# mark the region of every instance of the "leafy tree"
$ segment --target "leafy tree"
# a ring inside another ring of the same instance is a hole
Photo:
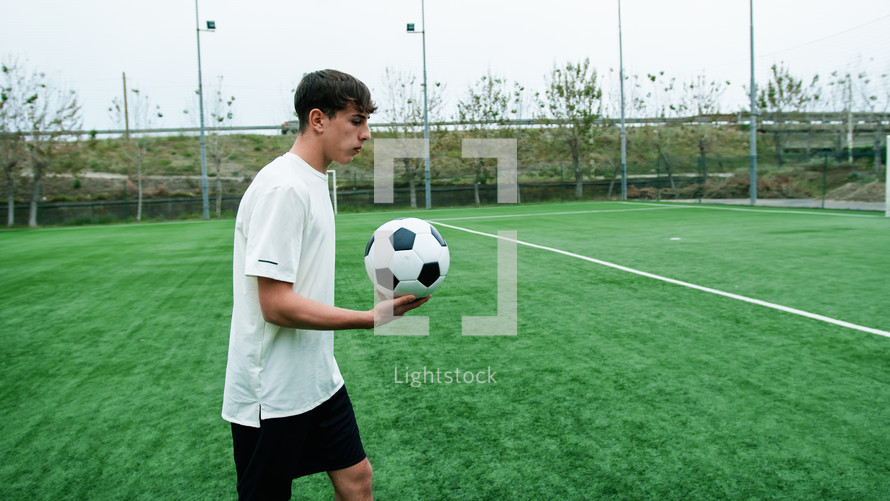
[[[511,114],[511,106],[514,102],[515,97],[510,94],[503,78],[494,75],[490,73],[481,77],[477,82],[469,85],[464,96],[457,104],[457,120],[465,124],[469,130],[475,135],[487,136],[502,130],[505,123]],[[486,184],[491,177],[485,168],[490,159],[475,159],[474,197],[476,205],[480,205],[479,184]]]
[[[109,112],[113,120],[129,129],[129,125],[126,123],[128,115],[133,117],[134,128],[138,130],[146,130],[153,127],[155,118],[162,118],[163,114],[157,105],[153,106],[148,95],[138,89],[134,88],[129,91],[131,95],[126,105],[120,97],[113,98]],[[136,169],[137,201],[137,221],[141,221],[143,205],[143,183],[145,171],[145,167],[150,141],[146,133],[142,132],[137,135],[135,143],[130,140],[129,135],[123,147],[128,163],[135,164]]]
[[[786,123],[790,115],[806,111],[808,106],[821,98],[818,89],[819,75],[814,76],[810,82],[806,83],[803,79],[795,78],[783,63],[778,65],[772,65],[770,71],[770,81],[764,86],[760,86],[760,91],[757,97],[757,103],[758,109],[772,113],[772,117],[775,125],[774,132],[774,143],[778,165],[783,165],[784,139],[782,135],[782,124]]]
[[[603,92],[597,81],[598,74],[595,69],[590,67],[589,58],[577,63],[568,62],[562,67],[555,66],[547,78],[547,86],[545,92],[546,108],[551,118],[557,122],[555,130],[556,137],[567,147],[571,156],[576,185],[576,199],[583,197],[583,173],[581,158],[591,154],[597,133],[595,123],[601,116]]]
[[[51,167],[64,168],[55,162],[63,138],[72,135],[80,126],[80,108],[75,91],[65,91],[53,87],[45,73],[31,70],[24,64],[11,63],[2,65],[2,84],[3,130],[15,136],[25,137],[24,146],[31,167],[32,189],[30,200],[28,224],[32,227],[37,226],[37,210],[42,190],[41,180]],[[10,139],[13,145],[21,145],[14,137]]]
[[[493,75],[489,70],[488,74],[484,75],[475,83],[469,85],[464,96],[457,104],[457,117],[459,121],[469,124],[479,130],[494,129],[503,125],[509,117],[510,111],[510,95],[506,88],[505,80],[501,77]]]

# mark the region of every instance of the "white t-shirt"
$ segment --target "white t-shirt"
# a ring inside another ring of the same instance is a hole
[[[257,275],[291,283],[296,294],[333,306],[334,300],[335,224],[326,178],[293,153],[287,153],[261,169],[243,196],[237,214],[234,239],[233,282],[234,300],[222,414],[226,421],[259,428],[261,419],[292,416],[309,411],[329,399],[344,383],[333,354],[333,331],[312,331],[281,327],[264,321],[257,293]]]

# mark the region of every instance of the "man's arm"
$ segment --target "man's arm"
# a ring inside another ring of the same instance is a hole
[[[258,277],[258,292],[261,309],[265,321],[281,326],[302,329],[315,330],[369,329],[387,323],[426,302],[430,297],[418,299],[410,295],[378,303],[373,310],[363,311],[345,309],[332,306],[304,297],[293,292],[293,284],[264,277]]]

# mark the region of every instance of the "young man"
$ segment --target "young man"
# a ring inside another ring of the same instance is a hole
[[[328,192],[327,168],[332,161],[347,165],[370,137],[368,117],[376,109],[366,85],[349,75],[328,69],[305,75],[295,93],[295,108],[301,128],[291,150],[261,169],[243,196],[236,218],[233,267],[234,301],[222,415],[232,426],[239,499],[290,499],[293,478],[327,471],[338,499],[371,499],[371,467],[362,447],[353,410],[333,353],[333,329],[370,329],[423,304],[428,298],[403,297],[378,303],[372,311],[357,311],[333,307],[335,246],[334,217]]]

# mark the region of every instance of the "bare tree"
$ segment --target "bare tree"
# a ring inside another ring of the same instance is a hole
[[[387,66],[384,74],[383,81],[386,88],[385,100],[380,107],[379,112],[385,121],[392,123],[388,130],[397,136],[409,138],[421,136],[423,129],[423,85],[412,73],[405,71],[399,71]],[[427,108],[429,121],[441,120],[441,112],[444,106],[443,93],[444,87],[439,83],[435,83],[428,89],[427,98],[428,103]],[[405,177],[409,184],[410,202],[412,209],[417,207],[416,185],[417,167],[422,164],[422,160],[404,158],[403,162]]]
[[[26,160],[26,151],[24,145],[24,140],[22,136],[16,132],[5,130],[0,130],[0,164],[2,166],[7,189],[7,204],[8,210],[7,223],[7,227],[12,227],[14,224],[15,194],[16,178],[19,169]],[[0,121],[2,121],[2,108],[0,108]]]
[[[219,128],[231,125],[234,116],[233,105],[236,98],[232,96],[225,98],[222,91],[223,77],[218,75],[218,84],[209,107],[211,128],[206,139],[206,154],[211,160],[215,168],[216,180],[216,216],[221,217],[223,188],[221,166],[223,162],[231,157],[233,152],[229,151],[225,138],[220,132]]]
[[[16,178],[19,170],[27,160],[27,152],[25,148],[24,137],[21,132],[25,127],[21,116],[17,113],[21,108],[21,104],[15,101],[17,96],[14,92],[19,86],[17,82],[11,81],[22,76],[16,72],[14,62],[9,65],[3,64],[0,85],[0,160],[6,181],[8,210],[7,227],[14,226],[15,192]]]
[[[129,139],[124,145],[124,152],[129,162],[135,164],[136,168],[137,202],[137,221],[141,221],[143,209],[143,184],[146,159],[150,142],[149,137],[144,133],[139,133],[134,144]],[[129,116],[133,117],[134,128],[138,130],[149,129],[153,127],[155,118],[162,118],[163,114],[157,104],[153,106],[148,95],[138,89],[134,88],[130,90],[131,95],[127,105]],[[109,113],[114,121],[122,125],[126,125],[126,115],[123,101],[119,98],[113,98]]]
[[[675,95],[674,91],[677,85],[676,77],[666,77],[664,70],[656,73],[647,73],[646,78],[648,89],[642,99],[641,109],[644,109],[647,116],[659,118],[664,118],[670,116],[678,116],[679,111],[678,106],[674,103]]]
[[[515,120],[527,120],[535,118],[537,109],[540,105],[540,96],[538,92],[533,92],[519,82],[513,82],[512,90],[509,95],[509,116]]]
[[[682,106],[677,102],[676,89],[678,85],[676,77],[666,77],[664,70],[656,73],[647,73],[646,78],[648,90],[644,96],[642,106],[646,111],[646,115],[655,118],[681,117],[683,113]],[[653,143],[657,151],[657,163],[664,166],[670,185],[672,189],[676,187],[671,164],[665,151],[670,151],[671,134],[664,133],[666,128],[657,125],[654,129],[655,138]]]
[[[717,130],[716,126],[708,122],[716,119],[720,111],[721,98],[730,85],[729,81],[710,80],[703,74],[695,77],[681,87],[679,110],[680,114],[692,114],[697,117],[693,128],[699,153],[699,169],[704,182],[707,178],[707,156]]]
[[[50,168],[54,167],[62,138],[69,136],[80,127],[80,109],[75,91],[66,91],[53,87],[45,73],[31,70],[23,64],[17,63],[3,64],[2,76],[3,84],[2,99],[6,126],[12,134],[26,137],[24,143],[31,169],[32,183],[32,191],[30,199],[28,224],[32,227],[37,226],[37,212],[42,190],[41,181]]]
[[[555,119],[558,124],[556,128],[557,137],[567,146],[571,155],[576,184],[576,199],[583,197],[583,171],[581,163],[582,156],[589,154],[592,150],[596,134],[595,121],[602,116],[602,90],[597,81],[597,71],[589,65],[589,58],[578,63],[569,62],[563,67],[554,66],[547,79],[547,87],[545,92],[546,108],[551,118]]]
[[[869,114],[874,124],[873,143],[873,159],[876,176],[880,176],[883,162],[882,149],[885,145],[886,131],[885,123],[888,118],[888,111],[890,111],[890,74],[884,72],[875,77],[870,76],[867,72],[861,72],[859,78],[858,99],[860,103],[858,107]]]
[[[624,84],[625,106],[624,113],[626,118],[650,118],[658,114],[649,109],[655,100],[653,83],[658,79],[655,75],[648,75],[644,82],[639,75],[624,73]],[[619,116],[621,112],[621,88],[620,71],[610,67],[608,75],[610,85],[606,85],[607,97],[604,101],[604,114],[611,116]],[[640,127],[626,127],[624,140],[627,153],[631,153],[639,135],[644,129]],[[619,172],[622,165],[611,157],[606,157],[606,163],[613,169],[609,185],[607,196],[611,197],[615,187],[616,181],[620,179]]]
[[[643,87],[639,75],[626,73],[624,77],[625,109],[625,118],[642,118],[646,117],[647,109],[647,100],[651,95],[651,91],[646,92]],[[609,68],[608,76],[610,85],[606,86],[606,93],[607,97],[604,101],[604,113],[610,116],[619,116],[621,111],[620,104],[620,72],[613,68]]]

